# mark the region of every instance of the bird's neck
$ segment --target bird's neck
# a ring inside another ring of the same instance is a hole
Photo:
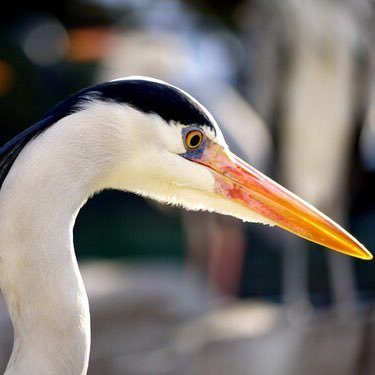
[[[17,374],[38,373],[42,374],[85,373],[87,368],[90,339],[90,318],[87,297],[74,253],[72,234],[73,223],[78,207],[67,209],[61,205],[61,197],[49,193],[49,191],[30,186],[19,181],[17,185],[9,186],[17,199],[13,205],[3,208],[0,215],[2,226],[8,233],[1,233],[0,239],[1,275],[1,289],[7,304],[14,328],[14,346],[7,374]]]
[[[73,226],[77,213],[88,197],[101,187],[93,183],[101,180],[100,172],[109,168],[93,160],[101,146],[90,141],[86,145],[79,137],[86,139],[94,134],[96,129],[90,129],[90,134],[85,133],[85,124],[79,123],[70,129],[68,124],[53,127],[29,143],[16,160],[0,191],[0,287],[7,304],[14,327],[15,340],[12,354],[6,374],[85,374],[87,369],[90,343],[90,320],[87,296],[78,267],[73,246]],[[110,160],[104,155],[103,160]]]

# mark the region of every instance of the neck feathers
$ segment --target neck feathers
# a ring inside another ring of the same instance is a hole
[[[154,134],[146,131],[152,125],[147,122],[152,118],[155,127],[155,119],[130,107],[116,103],[99,102],[89,102],[84,109],[65,117],[36,136],[28,133],[23,139],[32,138],[22,149],[22,142],[7,149],[8,158],[12,158],[12,152],[20,151],[6,177],[0,191],[0,271],[0,285],[12,319],[15,335],[15,344],[6,374],[29,374],[31,368],[42,366],[34,371],[43,374],[85,374],[87,367],[90,341],[89,312],[86,293],[78,268],[73,246],[73,230],[74,222],[80,208],[92,194],[107,187],[126,188],[128,182],[126,177],[128,170],[125,166],[129,160],[129,156],[147,135],[154,140]],[[129,132],[135,136],[129,139]]]
[[[13,351],[6,374],[28,374],[32,372],[43,374],[85,374],[87,369],[90,341],[90,318],[87,298],[74,252],[72,235],[74,222],[79,209],[89,196],[98,189],[97,181],[104,177],[105,163],[109,164],[110,157],[105,157],[101,164],[94,159],[102,146],[97,141],[96,148],[86,145],[84,140],[94,136],[99,138],[100,129],[90,129],[89,135],[84,118],[77,113],[63,119],[57,124],[30,141],[19,154],[7,176],[0,191],[0,281],[0,285],[10,313],[14,328],[15,338]]]

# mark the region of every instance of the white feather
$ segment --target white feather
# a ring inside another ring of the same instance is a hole
[[[124,104],[93,101],[77,112],[62,119],[28,144],[17,158],[2,187],[0,194],[0,286],[7,303],[14,326],[15,344],[6,374],[85,374],[87,370],[90,341],[90,318],[87,298],[74,253],[72,234],[75,219],[80,208],[91,195],[105,188],[112,188],[130,191],[167,203],[179,205],[191,210],[208,210],[232,215],[250,221],[261,221],[257,215],[237,204],[214,194],[214,176],[206,167],[186,160],[178,154],[185,152],[181,131],[184,125],[168,125],[157,115],[145,114]],[[220,130],[216,140],[225,146]]]

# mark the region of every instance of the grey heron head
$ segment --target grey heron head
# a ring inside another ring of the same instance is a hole
[[[142,77],[130,77],[96,85],[82,90],[57,105],[40,121],[0,148],[0,187],[17,156],[28,142],[62,119],[79,112],[86,112],[90,114],[90,121],[111,122],[124,129],[120,134],[124,139],[124,160],[120,160],[119,165],[108,187],[131,191],[163,202],[182,206],[188,209],[212,211],[236,217],[246,221],[265,223],[278,226],[304,238],[340,252],[364,259],[371,259],[372,255],[353,237],[326,216],[240,159],[230,152],[218,125],[211,114],[196,100],[181,89],[161,81]]]

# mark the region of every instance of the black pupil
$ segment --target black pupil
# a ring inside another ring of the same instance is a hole
[[[199,145],[201,138],[200,136],[196,134],[197,135],[193,135],[190,140],[190,146],[193,147],[197,147]]]

